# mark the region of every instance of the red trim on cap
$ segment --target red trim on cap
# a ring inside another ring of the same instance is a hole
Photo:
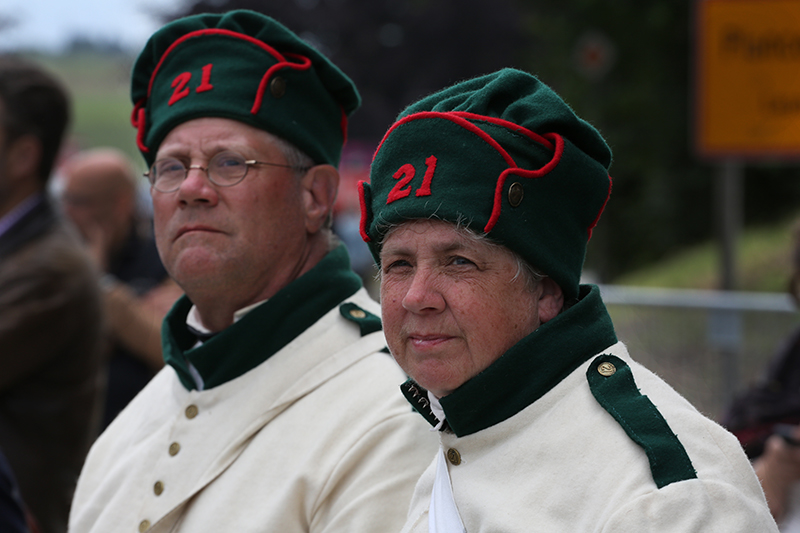
[[[145,128],[145,122],[146,122],[144,105],[147,99],[140,99],[134,106],[131,116],[131,123],[137,130],[136,140],[137,146],[142,152],[147,153],[149,152],[149,148],[144,144]]]
[[[278,70],[285,68],[289,68],[297,70],[308,70],[312,64],[311,60],[307,57],[299,54],[291,53],[284,54],[290,58],[299,61],[298,63],[293,63],[281,57],[279,62],[269,68],[262,78],[257,92],[255,101],[250,113],[255,115],[259,111],[263,101],[263,96],[272,75]]]
[[[509,166],[516,166],[514,160],[502,146],[487,133],[461,116],[454,112],[442,112],[426,111],[406,116],[393,124],[386,133],[377,148],[373,160],[390,134],[397,128],[402,125],[415,120],[423,119],[438,118],[448,120],[477,135],[496,150],[504,159]]]
[[[229,30],[212,28],[200,30],[192,32],[186,34],[172,43],[162,55],[151,75],[148,87],[147,97],[150,97],[155,77],[166,58],[175,48],[184,42],[192,38],[207,36],[222,35],[241,39],[256,45],[263,49],[274,57],[279,61],[285,61],[284,56],[272,47],[261,41],[250,36]]]
[[[532,140],[543,145],[549,150],[553,150],[554,146],[548,139],[537,133],[512,122],[503,119],[466,112],[451,112],[455,115],[472,120],[477,120],[487,122],[504,127],[516,133],[520,133],[528,137]]]
[[[549,162],[539,169],[535,170],[527,170],[519,168],[510,168],[503,171],[499,177],[496,185],[493,210],[491,215],[484,229],[486,233],[490,232],[496,224],[501,213],[504,184],[509,174],[513,174],[519,177],[533,179],[545,176],[559,163],[563,155],[565,144],[563,137],[554,133],[547,133],[542,136],[550,140],[554,143],[555,148],[553,156]]]
[[[597,215],[597,216],[588,228],[587,242],[591,239],[593,230],[597,224],[610,198],[611,193],[612,189],[612,179],[609,174],[609,184],[607,196]]]
[[[360,234],[365,243],[372,242],[367,232],[367,208],[364,189],[364,185],[368,182],[364,180],[360,180],[357,185],[361,213],[361,217],[359,227]]]

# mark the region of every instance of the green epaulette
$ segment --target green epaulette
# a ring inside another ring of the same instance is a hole
[[[382,325],[380,317],[370,312],[351,302],[347,302],[339,305],[340,314],[346,319],[357,324],[359,326],[362,337],[371,333],[382,330]]]
[[[658,488],[662,488],[674,482],[697,478],[696,472],[683,446],[655,405],[637,387],[630,367],[621,359],[612,355],[604,354],[599,356],[590,364],[586,375],[593,395],[604,409],[615,418],[631,439],[644,449],[649,461],[652,475]]]

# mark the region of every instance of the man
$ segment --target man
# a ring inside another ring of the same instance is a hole
[[[8,56],[0,58],[0,366],[0,448],[6,456],[20,486],[23,499],[45,533],[64,532],[75,482],[89,447],[97,433],[102,389],[101,332],[101,313],[95,273],[77,237],[60,221],[44,193],[68,122],[69,104],[65,91],[57,81],[32,64]]]
[[[60,197],[65,213],[77,227],[90,251],[99,272],[103,272],[102,283],[104,312],[109,325],[110,353],[107,390],[102,426],[106,427],[163,365],[160,340],[160,325],[168,310],[182,293],[179,287],[170,279],[159,258],[152,232],[150,219],[140,215],[137,207],[138,179],[131,163],[125,154],[113,148],[100,148],[81,152],[70,158],[60,169]]]
[[[361,183],[362,233],[380,264],[383,322],[390,351],[412,379],[402,387],[411,404],[439,431],[441,451],[418,483],[404,530],[408,532],[552,532],[556,531],[763,532],[776,530],[757,480],[734,436],[700,414],[664,382],[631,359],[617,338],[596,286],[578,285],[587,243],[610,194],[611,151],[597,131],[575,115],[556,94],[528,73],[507,69],[452,86],[408,107],[386,134],[374,157],[370,184]]]
[[[370,300],[328,227],[338,184],[337,165],[346,133],[346,119],[360,101],[352,82],[327,59],[273,19],[245,10],[221,15],[199,15],[172,22],[153,35],[134,66],[132,89],[139,146],[150,168],[156,241],[166,269],[185,292],[163,322],[163,342],[166,366],[108,428],[93,447],[80,478],[70,520],[71,531],[187,531],[374,532],[400,529],[414,484],[432,452],[428,445],[416,450],[415,443],[430,435],[393,390],[405,378],[387,353],[375,302]]]

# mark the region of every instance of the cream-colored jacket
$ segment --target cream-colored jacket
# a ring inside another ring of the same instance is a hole
[[[734,436],[698,412],[657,376],[631,360],[622,342],[601,352],[617,356],[629,366],[639,390],[653,402],[685,449],[697,476],[656,487],[646,452],[630,438],[619,422],[599,404],[589,387],[587,376],[599,370],[593,356],[535,402],[506,420],[461,438],[450,432],[440,432],[444,479],[439,478],[438,523],[429,529],[431,496],[436,479],[437,461],[432,462],[417,485],[404,532],[533,533],[757,533],[776,532],[757,478]],[[442,500],[441,489],[449,484],[453,487],[449,495],[457,516]]]
[[[120,415],[93,446],[79,481],[70,518],[71,533],[154,532],[372,533],[398,531],[402,525],[414,485],[436,449],[435,437],[422,419],[411,410],[396,388],[405,378],[388,353],[378,352],[386,345],[381,331],[361,337],[358,327],[341,316],[338,306],[258,367],[237,378],[206,391],[185,390],[171,367],[165,367]],[[347,300],[377,314],[377,306],[363,290]]]

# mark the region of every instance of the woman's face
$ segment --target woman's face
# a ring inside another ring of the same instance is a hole
[[[531,287],[523,275],[518,275],[518,263],[510,251],[475,238],[447,222],[432,220],[417,220],[404,223],[388,235],[381,250],[381,299],[384,330],[391,351],[398,363],[415,381],[438,397],[445,396],[485,369],[515,344],[558,313],[560,289],[549,277]]]

